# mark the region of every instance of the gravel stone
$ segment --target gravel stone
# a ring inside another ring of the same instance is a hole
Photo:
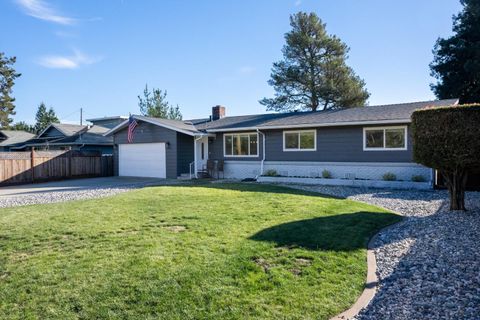
[[[466,192],[466,202],[467,212],[455,212],[449,211],[448,195],[446,191],[426,191],[369,189],[342,187],[292,185],[287,186],[360,201],[390,209],[405,216],[403,221],[381,232],[374,243],[379,283],[379,287],[375,296],[368,306],[362,310],[355,319],[480,319],[480,246],[478,242],[480,235],[480,192]]]

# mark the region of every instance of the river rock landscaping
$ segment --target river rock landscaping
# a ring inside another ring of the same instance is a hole
[[[402,214],[406,217],[403,221],[381,232],[374,243],[377,262],[377,273],[379,280],[379,287],[373,300],[356,318],[361,319],[478,319],[480,314],[480,248],[478,241],[480,234],[480,192],[467,192],[466,199],[467,212],[449,212],[448,195],[446,191],[408,191],[319,186],[288,185],[293,187],[360,201],[384,207]]]

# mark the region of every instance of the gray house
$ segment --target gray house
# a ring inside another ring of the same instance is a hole
[[[127,118],[122,116],[87,119],[92,125],[82,125],[55,123],[51,124],[35,137],[11,149],[15,151],[29,150],[33,148],[37,150],[61,150],[96,151],[106,154],[113,154],[113,141],[112,137],[107,137],[103,135],[117,125],[122,122]]]
[[[132,143],[127,142],[128,119],[107,132],[105,136],[113,136],[116,173],[122,176],[141,176],[167,178],[176,178],[182,174],[205,170],[208,159],[224,161],[225,178],[252,178],[274,169],[282,176],[319,177],[323,170],[328,170],[334,178],[381,180],[383,174],[387,172],[394,173],[399,180],[410,180],[413,175],[420,175],[428,180],[432,180],[432,170],[413,162],[410,117],[414,110],[431,106],[444,106],[458,104],[458,99],[374,106],[340,110],[267,114],[226,117],[224,106],[213,106],[211,118],[188,121],[180,121],[134,116],[138,124],[135,130]]]

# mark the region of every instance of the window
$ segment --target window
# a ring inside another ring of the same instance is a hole
[[[406,139],[407,133],[407,129],[406,125],[401,127],[394,127],[364,128],[364,151],[387,150],[407,150],[407,143]]]
[[[237,134],[224,134],[224,155],[227,157],[233,157],[238,156],[243,157],[254,156],[258,156],[258,133],[241,133]]]
[[[283,131],[283,147],[284,151],[316,151],[316,130],[305,130],[301,131]]]

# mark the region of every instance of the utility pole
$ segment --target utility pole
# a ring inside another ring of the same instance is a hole
[[[83,108],[80,108],[80,125],[83,125]]]

